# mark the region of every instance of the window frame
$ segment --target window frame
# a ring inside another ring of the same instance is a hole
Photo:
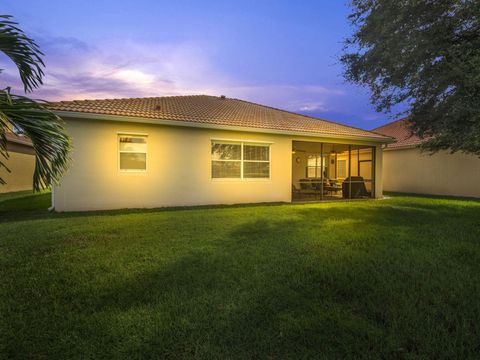
[[[117,135],[117,163],[118,172],[126,174],[143,174],[147,172],[148,168],[148,134],[142,133],[122,132],[118,132]],[[121,169],[121,162],[120,158],[122,153],[128,153],[145,154],[145,169]],[[120,141],[121,137],[145,138],[145,152],[133,151],[126,151],[120,149]]]
[[[272,142],[251,140],[222,139],[212,138],[210,140],[210,177],[212,181],[234,181],[232,182],[239,181],[245,182],[260,181],[270,181],[272,177],[272,157],[271,159],[272,151]],[[214,143],[234,145],[241,145],[241,155],[240,160],[213,160],[211,150],[212,152],[212,146]],[[237,162],[240,161],[240,177],[232,178],[217,178],[213,177],[212,170],[212,165],[213,161]],[[244,162],[256,163],[260,163],[260,162],[269,164],[269,172],[268,177],[244,177]],[[244,160],[244,145],[268,147],[268,156],[269,160]]]
[[[308,153],[310,154],[306,154],[306,158],[307,162],[305,169],[305,177],[308,179],[312,179],[321,178],[322,176],[322,172],[326,171],[328,170],[327,157],[323,155],[316,153]],[[309,159],[310,161],[310,157],[315,157],[315,166],[309,166],[308,163]],[[309,176],[309,169],[314,169],[315,175],[314,177]]]

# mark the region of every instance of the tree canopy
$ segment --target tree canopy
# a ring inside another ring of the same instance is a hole
[[[345,67],[344,77],[349,81],[370,88],[371,100],[378,111],[390,112],[399,104],[406,106],[405,116],[409,118],[412,132],[425,140],[420,147],[433,152],[440,150],[459,151],[480,155],[480,4],[477,0],[351,0],[352,13],[348,16],[355,33],[346,40],[341,60]]]

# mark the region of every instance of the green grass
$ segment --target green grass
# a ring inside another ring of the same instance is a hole
[[[34,193],[30,190],[25,190],[27,191],[21,191],[4,193],[0,193],[0,202],[7,200],[23,197],[32,195]]]
[[[0,357],[25,359],[150,358],[258,358],[265,359],[298,358],[477,358],[480,350],[480,202],[469,200],[395,196],[386,200],[343,203],[233,207],[61,214],[48,213],[49,194],[0,201]]]

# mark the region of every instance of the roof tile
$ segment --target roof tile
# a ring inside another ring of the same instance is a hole
[[[203,95],[187,96],[155,97],[147,98],[128,98],[116,99],[69,101],[54,102],[49,104],[50,109],[60,111],[127,116],[163,120],[169,120],[210,124],[258,128],[285,131],[339,135],[374,138],[381,140],[389,140],[382,135],[361,129],[265,106],[237,99],[219,97]]]
[[[400,119],[377,128],[371,131],[394,138],[396,141],[393,143],[387,145],[387,147],[392,149],[397,148],[410,147],[418,145],[423,141],[417,135],[413,135],[408,127],[409,124],[407,119]]]

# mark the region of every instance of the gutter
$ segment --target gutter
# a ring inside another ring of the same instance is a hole
[[[138,117],[115,115],[69,111],[53,110],[51,111],[62,118],[79,118],[95,120],[140,123],[161,125],[213,129],[248,132],[259,133],[314,137],[325,137],[343,139],[348,140],[367,141],[386,144],[395,142],[393,138],[386,137],[382,138],[374,137],[360,136],[344,135],[325,133],[317,133],[298,131],[291,131],[275,129],[226,125],[177,120],[172,120]]]
[[[388,147],[388,146],[383,149],[385,151],[403,150],[408,149],[413,149],[418,147],[418,145],[403,145],[405,146]]]
[[[384,151],[402,150],[405,149],[414,149],[419,147],[420,144],[421,146],[421,142],[414,144],[400,145],[396,145],[392,146],[384,145]]]

